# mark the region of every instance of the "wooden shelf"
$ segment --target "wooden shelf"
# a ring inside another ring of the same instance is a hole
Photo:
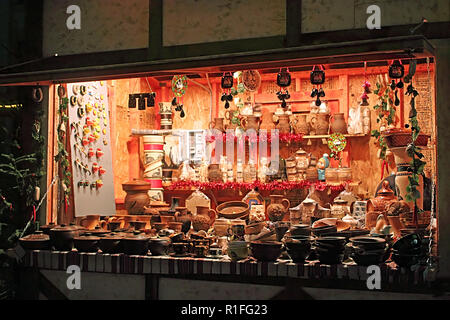
[[[331,136],[329,135],[314,135],[310,136],[303,136],[303,139],[327,139]],[[344,134],[344,137],[349,138],[351,138],[364,137],[369,135],[363,134]]]

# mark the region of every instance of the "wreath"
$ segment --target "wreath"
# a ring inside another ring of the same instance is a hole
[[[347,144],[347,140],[343,134],[339,133],[335,133],[331,134],[327,142],[328,146],[331,151],[330,157],[339,160],[340,166],[341,164],[341,160],[338,154],[344,150]]]
[[[179,75],[175,75],[172,80],[172,90],[175,96],[178,97],[182,97],[186,92],[186,90],[188,86],[188,81],[186,76],[184,74],[183,76]]]

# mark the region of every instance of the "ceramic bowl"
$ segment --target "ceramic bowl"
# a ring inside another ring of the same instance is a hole
[[[363,254],[355,253],[350,255],[353,260],[359,265],[365,266],[376,265],[377,265],[384,262],[383,256],[385,255],[381,254]]]
[[[228,255],[232,261],[237,261],[242,260],[247,258],[249,254],[248,243],[244,241],[231,241],[233,242],[229,242],[227,250]]]
[[[246,226],[245,227],[245,234],[259,234],[263,229],[265,225],[265,223],[263,220],[262,222],[258,222],[250,224]]]
[[[311,234],[311,228],[309,225],[305,224],[298,224],[296,225],[292,225],[290,229],[289,228],[289,233],[293,236],[310,236]]]
[[[272,261],[276,261],[280,255],[282,250],[282,242],[272,242],[252,241],[250,245],[252,256],[259,261],[264,261],[268,262]]]
[[[248,216],[250,211],[249,206],[247,203],[240,201],[230,201],[221,204],[217,206],[216,210],[219,216],[225,218],[230,219],[234,219],[241,218]]]
[[[319,237],[332,233],[336,233],[337,231],[337,227],[334,225],[330,225],[332,226],[326,226],[314,228],[312,228],[312,232],[315,236]]]
[[[311,241],[302,241],[304,242],[292,240],[290,241],[286,241],[285,244],[287,251],[288,254],[293,261],[295,263],[299,263],[304,262],[304,261],[308,256],[311,250]]]
[[[356,237],[353,237],[349,239],[353,246],[356,246],[363,249],[368,251],[372,250],[385,249],[386,247],[386,240],[378,237],[360,236]]]

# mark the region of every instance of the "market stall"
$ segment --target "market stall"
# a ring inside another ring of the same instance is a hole
[[[338,49],[331,57],[303,49],[296,52],[272,53],[228,63],[205,58],[205,62],[188,62],[184,65],[147,66],[129,71],[113,70],[107,75],[98,73],[63,75],[49,86],[48,192],[46,196],[47,211],[38,231],[21,239],[20,243],[26,252],[22,262],[25,267],[43,270],[66,270],[69,265],[79,265],[83,272],[161,276],[198,277],[202,276],[241,277],[249,281],[292,278],[313,282],[328,281],[361,281],[367,278],[366,268],[371,265],[381,266],[383,282],[412,287],[428,281],[437,260],[435,87],[435,57],[427,50],[390,50],[341,56]]]

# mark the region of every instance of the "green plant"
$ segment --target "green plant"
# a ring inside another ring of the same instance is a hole
[[[61,182],[64,194],[64,200],[67,206],[68,205],[71,192],[71,179],[72,177],[70,168],[70,164],[68,159],[67,142],[67,124],[69,119],[67,113],[69,100],[67,97],[60,99],[59,111],[60,121],[58,127],[58,142],[57,140],[58,151],[55,157],[55,161],[59,164],[60,170]]]
[[[385,127],[386,128],[391,125],[395,124],[396,120],[395,116],[396,110],[393,104],[392,96],[392,92],[391,88],[387,85],[383,85],[377,81],[376,86],[376,90],[374,90],[374,94],[378,94],[379,99],[378,103],[372,108],[377,112],[377,123],[381,125],[379,130],[372,130],[371,136],[375,138],[380,149],[380,154],[379,158],[385,161],[386,157],[387,145],[381,133],[381,128]]]
[[[417,199],[421,198],[420,192],[417,188],[419,185],[419,178],[423,173],[426,162],[422,160],[424,156],[419,147],[415,145],[416,140],[421,132],[417,117],[417,111],[415,105],[415,99],[419,94],[416,90],[411,83],[407,88],[406,96],[408,94],[411,98],[410,104],[411,108],[409,115],[409,127],[411,128],[412,142],[408,145],[406,150],[408,155],[412,158],[410,165],[409,171],[411,172],[411,176],[408,177],[409,183],[406,190],[407,190],[406,201],[410,202],[414,202],[415,213],[421,213],[417,205]]]

